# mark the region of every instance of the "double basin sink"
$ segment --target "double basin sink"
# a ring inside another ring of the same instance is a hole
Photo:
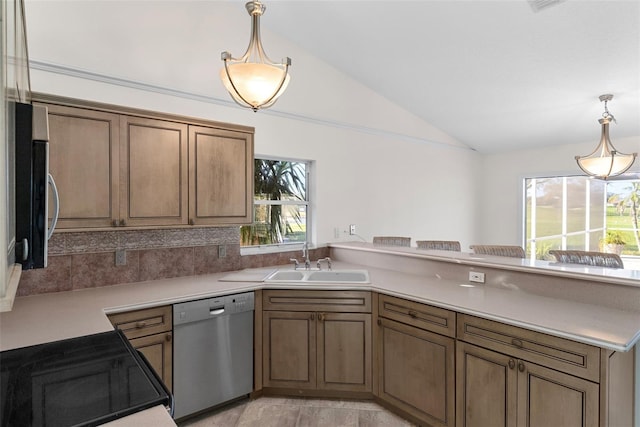
[[[370,283],[369,274],[367,270],[300,270],[282,269],[276,271],[268,276],[264,281],[266,283],[298,283],[302,284],[307,283],[354,283],[365,284]]]

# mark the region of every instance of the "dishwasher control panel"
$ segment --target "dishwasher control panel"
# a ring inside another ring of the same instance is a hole
[[[173,321],[174,325],[179,325],[208,319],[218,317],[254,310],[254,292],[247,292],[245,293],[221,296],[206,299],[196,300],[173,305]]]

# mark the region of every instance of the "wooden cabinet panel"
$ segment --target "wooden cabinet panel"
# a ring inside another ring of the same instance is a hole
[[[121,208],[120,216],[127,226],[147,225],[187,224],[188,204],[187,143],[188,143],[187,124],[128,116],[122,116],[120,153],[121,161]]]
[[[457,335],[458,339],[504,353],[545,366],[587,379],[596,382],[600,380],[600,349],[589,345],[489,320],[463,314],[458,314],[457,327]]]
[[[51,104],[39,104],[46,106],[49,112],[50,146],[50,171],[56,181],[60,198],[60,213],[57,228],[108,227],[118,218],[119,200],[118,195],[119,175],[118,171],[119,157],[119,115],[85,109],[67,107]]]
[[[458,342],[457,349],[456,404],[456,427],[516,427],[517,418],[517,362],[514,358],[488,350],[464,343]]]
[[[263,331],[262,348],[263,387],[294,390],[298,393],[322,390],[330,393],[368,393],[372,391],[372,337],[371,314],[357,312],[371,306],[371,293],[362,291],[264,290],[262,324]],[[341,307],[355,308],[356,312],[338,312]],[[308,310],[311,306],[318,311]]]
[[[131,344],[145,356],[151,366],[170,391],[172,390],[172,332],[166,332],[164,333],[156,334],[130,340]]]
[[[379,299],[379,315],[396,321],[404,323],[450,337],[455,337],[456,331],[456,313],[452,311],[395,297],[385,295],[381,295]]]
[[[530,427],[546,427],[554,425],[572,427],[595,427],[599,425],[599,388],[598,384],[560,372],[530,363],[518,361],[518,425]]]
[[[172,306],[162,306],[152,308],[107,315],[114,328],[122,330],[133,346],[145,356],[154,370],[170,391],[172,388],[172,356],[173,352],[172,333]]]
[[[385,401],[431,426],[453,426],[455,422],[455,339],[423,330],[387,319],[378,319],[378,360],[379,396]]]
[[[371,365],[372,355],[371,332],[371,315],[358,313],[318,313],[317,317],[318,337],[318,389],[324,389],[358,391],[371,391]]]
[[[253,212],[253,136],[247,133],[197,126],[189,126],[189,177],[190,181],[189,208],[190,224],[220,224],[224,223],[241,224],[248,224],[252,222]]]
[[[122,330],[127,338],[131,339],[149,335],[172,331],[172,306],[162,306],[153,308],[113,314],[108,315],[110,321],[116,329]]]
[[[285,387],[301,389],[312,389],[316,387],[316,314],[309,312],[263,312],[263,386],[268,387]]]
[[[263,306],[264,310],[307,311],[336,312],[371,312],[371,293],[364,291],[326,291],[304,290],[265,290],[263,293]]]

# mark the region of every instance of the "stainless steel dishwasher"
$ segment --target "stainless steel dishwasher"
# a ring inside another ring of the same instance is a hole
[[[177,419],[251,393],[253,385],[253,332],[254,292],[238,294],[174,304],[173,309],[174,338],[173,351],[173,391],[175,403],[174,419]]]

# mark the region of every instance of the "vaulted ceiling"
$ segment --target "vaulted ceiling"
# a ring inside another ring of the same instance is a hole
[[[466,145],[484,154],[536,147],[598,141],[603,107],[597,96],[607,93],[615,95],[608,108],[619,122],[611,126],[611,138],[637,137],[640,145],[640,0],[535,0],[550,5],[535,12],[528,0],[426,0],[398,1],[264,0],[267,10],[261,21],[263,34],[278,36],[339,70]],[[96,1],[92,0],[26,0],[29,41],[34,60],[50,61],[116,76],[139,78],[127,71],[145,63],[144,80],[179,82],[181,87],[223,91],[222,86],[211,89],[221,64],[219,52],[229,48],[236,57],[242,53],[236,46],[246,47],[251,22],[242,0],[225,1],[151,0]],[[296,56],[275,50],[265,39],[265,50],[274,59],[292,55],[292,78],[297,84],[310,85],[322,77],[296,74]]]
[[[608,108],[619,121],[611,130],[611,139],[632,136],[640,136],[640,1],[587,0],[545,1],[551,5],[536,11],[527,0],[472,1],[444,0],[388,1],[267,1],[262,26],[295,42],[309,52],[478,151],[488,153],[532,147],[598,141],[600,130],[598,122],[604,109],[597,96],[607,93],[615,94]]]

